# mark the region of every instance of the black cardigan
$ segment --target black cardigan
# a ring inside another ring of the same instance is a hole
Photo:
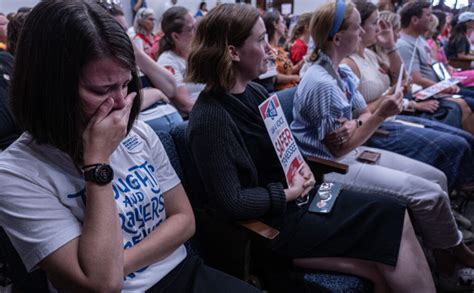
[[[245,140],[239,127],[253,127],[255,123],[263,125],[263,120],[259,117],[250,117],[259,113],[247,107],[248,113],[244,113],[251,119],[246,120],[231,114],[236,113],[234,109],[228,109],[232,104],[232,98],[235,107],[236,98],[227,94],[216,95],[203,92],[199,97],[190,116],[189,125],[187,131],[187,141],[208,195],[209,202],[216,211],[231,219],[247,219],[265,217],[272,217],[284,214],[286,206],[286,199],[284,193],[284,175],[266,130],[257,125],[257,133],[261,133],[261,141],[271,153],[250,153],[248,143],[253,143]],[[264,89],[254,84],[251,88],[253,93],[263,93],[249,103],[255,103],[266,98]],[[258,174],[257,170],[269,166],[277,171],[270,174]],[[264,166],[256,166],[254,160],[258,155],[260,164],[269,164]],[[246,111],[245,107],[239,110]],[[247,125],[236,125],[238,123]]]

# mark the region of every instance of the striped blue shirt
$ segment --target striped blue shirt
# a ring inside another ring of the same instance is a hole
[[[320,64],[313,63],[302,78],[295,95],[293,110],[294,119],[290,126],[294,136],[303,154],[318,157],[329,159],[333,159],[334,157],[323,143],[325,136],[341,126],[337,120],[342,117],[352,120],[352,111],[362,112],[367,106],[363,97],[357,89],[359,81],[348,66],[344,65],[339,66],[339,74],[343,82],[345,94],[337,84],[337,80],[330,75]],[[331,65],[331,60],[326,55],[321,54],[321,58]]]

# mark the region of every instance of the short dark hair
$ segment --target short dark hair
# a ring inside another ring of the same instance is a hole
[[[372,13],[378,10],[377,6],[373,3],[368,1],[355,0],[357,1],[353,1],[357,10],[358,10],[361,18],[361,25],[364,25],[366,20],[372,15]]]
[[[451,24],[451,28],[450,35],[448,41],[448,45],[453,46],[460,40],[464,38],[466,38],[467,31],[468,31],[467,27],[466,22],[459,22],[459,15],[457,15],[452,19]]]
[[[277,23],[280,19],[281,14],[276,10],[272,10],[274,11],[265,12],[263,19],[267,33],[268,37],[268,40],[272,40],[274,38],[276,30],[275,27],[275,23]]]
[[[18,40],[22,29],[26,19],[28,15],[28,13],[16,13],[11,19],[8,24],[7,29],[7,49],[10,54],[15,55],[15,52]]]
[[[33,9],[30,7],[20,7],[17,11],[17,13],[27,13],[31,11]]]
[[[160,40],[159,47],[159,55],[166,51],[173,50],[175,46],[174,42],[171,36],[173,32],[181,33],[185,23],[185,17],[190,13],[186,8],[179,6],[174,6],[165,11],[162,17],[161,26],[162,31],[164,34]]]
[[[412,18],[412,17],[416,16],[417,17],[421,17],[423,13],[423,9],[429,8],[432,5],[428,2],[418,1],[412,1],[414,2],[409,2],[405,4],[404,4],[399,13],[400,14],[401,22],[401,26],[402,28],[406,28],[410,25]]]
[[[231,45],[238,48],[244,45],[245,40],[251,35],[253,27],[257,22],[260,16],[258,10],[250,5],[246,4],[222,4],[213,9],[199,22],[195,38],[194,38],[191,52],[188,58],[188,65],[186,79],[192,82],[206,84],[206,91],[224,92],[228,92],[236,82],[236,75],[228,48]]]
[[[17,45],[12,83],[12,109],[19,125],[22,129],[29,132],[37,143],[50,144],[67,153],[77,165],[82,164],[82,132],[87,122],[82,112],[82,104],[79,94],[79,85],[85,66],[99,58],[112,57],[132,72],[132,80],[129,85],[128,92],[138,92],[133,103],[127,130],[130,130],[139,111],[141,99],[140,86],[131,41],[121,26],[102,8],[95,1],[85,0],[64,0],[60,1],[40,1],[27,18]]]

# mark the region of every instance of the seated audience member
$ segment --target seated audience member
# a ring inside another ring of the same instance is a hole
[[[160,36],[158,34],[154,34],[155,23],[156,19],[155,12],[150,8],[141,8],[137,13],[134,19],[133,27],[134,27],[135,34],[133,38],[134,43],[138,48],[142,50],[154,60],[157,60],[158,57],[159,43]]]
[[[298,16],[296,24],[293,29],[291,34],[290,43],[291,44],[290,51],[290,58],[294,66],[299,64],[298,63],[302,61],[304,57],[308,52],[308,44],[310,37],[309,25],[313,13],[305,13],[299,16]]]
[[[184,80],[187,64],[187,59],[191,49],[192,42],[195,32],[196,27],[196,22],[193,17],[185,7],[176,6],[169,9],[163,14],[161,26],[164,34],[160,41],[160,46],[158,64],[169,70],[174,76],[177,86],[176,95],[173,102],[179,111],[185,116],[189,114],[199,94],[205,85],[186,82]]]
[[[135,18],[136,15],[139,10],[139,9],[143,8],[147,8],[147,5],[146,0],[130,0],[130,2],[132,9],[133,17]]]
[[[201,2],[199,5],[199,7],[195,16],[197,20],[207,15],[208,12],[207,7],[207,3],[205,2]]]
[[[441,62],[448,69],[449,73],[453,76],[462,76],[464,79],[460,83],[461,85],[468,86],[474,86],[474,70],[468,70],[460,71],[456,69],[449,65],[445,52],[444,45],[441,39],[441,34],[445,29],[446,25],[446,14],[441,11],[433,11],[433,21],[430,25],[431,27],[427,38],[427,42],[431,50],[431,55],[433,59],[437,62]]]
[[[16,13],[8,24],[8,37],[7,35],[8,50],[0,53],[0,150],[1,150],[6,148],[22,134],[16,123],[10,108],[10,83],[13,65],[14,56],[19,35],[28,13]]]
[[[7,27],[8,23],[9,22],[7,18],[4,14],[0,12],[0,51],[5,50],[6,50],[7,31]]]
[[[173,76],[168,71],[158,64],[141,50],[134,45],[134,51],[137,64],[140,70],[140,74],[144,74],[141,79],[145,77],[150,84],[146,87],[142,89],[142,102],[138,119],[144,121],[156,131],[161,131],[168,132],[176,125],[183,121],[182,117],[170,103],[170,99],[174,98],[176,91],[176,84]],[[117,5],[113,3],[99,2],[120,24],[126,30],[127,26],[127,22],[124,16],[122,9]]]
[[[429,47],[423,36],[429,29],[431,18],[431,8],[429,2],[414,1],[406,3],[402,8],[400,12],[402,30],[401,35],[397,42],[397,47],[399,48],[400,54],[408,70],[411,64],[411,73],[409,73],[413,82],[425,88],[430,86],[436,84],[439,80],[432,66],[433,61],[431,57]],[[461,99],[451,99],[460,105],[463,111],[463,129],[473,129],[474,119],[470,110],[474,105],[474,92],[455,85],[454,85],[443,92],[447,94],[459,94],[464,97]],[[413,55],[414,49],[417,52]],[[414,57],[411,63],[412,56]]]
[[[178,0],[167,0],[165,4],[165,11],[177,5]]]
[[[470,61],[474,61],[474,54],[471,54],[471,44],[467,36],[468,31],[471,31],[474,27],[474,12],[467,11],[460,14],[457,18],[453,19],[451,26],[452,26],[448,42],[446,48],[446,55],[449,60],[453,59]]]
[[[313,62],[298,86],[294,102],[294,118],[291,128],[300,147],[305,155],[331,159],[350,166],[346,175],[331,173],[324,176],[327,181],[341,183],[345,189],[360,192],[375,192],[391,196],[407,204],[412,213],[415,225],[419,228],[424,244],[436,250],[439,270],[445,269],[440,257],[448,257],[467,267],[474,266],[474,254],[462,241],[462,234],[458,229],[451,210],[445,175],[434,167],[388,151],[362,146],[386,118],[398,114],[402,106],[402,95],[400,90],[384,98],[373,114],[369,110],[361,94],[357,90],[358,80],[347,65],[338,66],[344,58],[354,53],[358,48],[363,31],[359,13],[351,2],[336,1],[322,5],[313,15],[311,26],[311,32],[316,45],[318,59]],[[361,114],[355,120],[352,115],[353,111]]]
[[[294,67],[287,53],[283,48],[278,45],[281,38],[286,38],[286,34],[287,28],[284,20],[280,13],[276,10],[270,12],[266,12],[263,18],[268,36],[268,41],[276,57],[276,67],[278,74],[276,75],[275,86],[275,90],[280,90],[296,86],[300,79],[298,74],[303,64],[302,60],[296,65]]]
[[[249,81],[266,71],[266,51],[269,46],[265,39],[265,27],[257,9],[249,5],[223,4],[210,11],[208,15],[200,21],[189,59],[188,77],[192,82],[206,82],[206,88],[200,95],[190,116],[187,139],[198,170],[215,211],[229,219],[247,219],[258,218],[281,231],[271,243],[271,248],[278,254],[291,258],[298,266],[350,273],[368,278],[374,282],[376,292],[387,292],[388,288],[396,292],[430,292],[434,292],[434,286],[424,257],[416,240],[404,206],[390,197],[342,191],[330,214],[320,214],[308,212],[309,204],[297,203],[299,198],[309,192],[310,202],[314,195],[313,187],[314,181],[313,175],[305,164],[295,175],[287,187],[285,183],[285,176],[257,106],[268,97],[263,87]]]
[[[256,292],[254,288],[234,278],[205,266],[199,258],[187,254],[183,243],[193,235],[195,226],[192,208],[157,136],[145,123],[135,121],[141,100],[132,44],[126,33],[110,15],[93,1],[82,0],[42,1],[29,13],[17,49],[12,83],[13,111],[19,124],[26,132],[0,155],[0,183],[2,187],[0,198],[0,222],[29,271],[38,266],[45,271],[49,280],[58,291],[189,292]]]
[[[389,137],[373,136],[366,141],[367,146],[386,150],[415,159],[433,166],[444,172],[448,179],[448,185],[451,189],[455,187],[460,187],[474,179],[474,162],[471,146],[474,146],[474,137],[470,134],[459,129],[421,118],[400,115],[396,117],[397,120],[392,119],[381,124],[381,128],[389,132]],[[367,107],[370,112],[375,113],[389,95],[384,93],[389,89],[390,85],[395,86],[399,74],[405,74],[399,72],[402,63],[389,23],[379,19],[379,13],[376,5],[370,2],[355,1],[356,7],[360,14],[361,24],[363,30],[360,44],[356,52],[344,59],[342,63],[347,64],[359,80],[358,89],[367,103]],[[368,48],[376,43],[386,51],[390,62],[390,67],[394,72],[394,77],[384,71],[378,63],[376,54]],[[401,121],[409,121],[430,127],[422,128],[402,124]],[[437,100],[422,102],[427,103],[433,102],[438,104]],[[403,101],[404,105],[410,102]]]
[[[425,32],[424,36],[428,44],[430,49],[431,57],[436,61],[447,63],[447,61],[444,48],[440,37],[441,33],[446,25],[446,16],[444,12],[440,11],[432,11],[432,21],[431,19],[429,30]]]
[[[456,103],[447,99],[443,99],[424,101],[419,102],[413,99],[410,91],[405,97],[404,106],[404,110],[414,110],[416,116],[444,123],[457,128],[462,128],[462,114],[460,106]],[[391,67],[389,57],[386,51],[378,45],[376,44],[373,48],[377,55],[378,62],[384,72],[388,72],[391,78],[398,78],[398,74],[399,68]],[[399,38],[401,29],[400,22],[400,15],[387,11],[382,11],[379,15],[380,19],[389,23],[392,29],[392,32],[396,43]],[[410,88],[410,84],[408,84],[408,88]],[[407,86],[406,81],[404,86]]]

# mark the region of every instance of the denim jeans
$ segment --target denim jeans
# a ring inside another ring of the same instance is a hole
[[[463,98],[472,110],[474,110],[474,90],[468,89],[461,87],[460,90],[459,94],[463,96]]]
[[[474,180],[473,137],[470,133],[438,122],[416,117],[400,115],[396,119],[418,123],[427,126],[424,128],[419,128],[411,126],[407,126],[396,122],[383,122],[380,128],[389,132],[389,137],[383,137],[374,135],[367,141],[366,146],[382,149],[412,158],[435,167],[444,172],[447,177],[450,190]]]
[[[453,216],[447,191],[447,183],[445,175],[440,170],[418,161],[384,150],[365,147],[359,147],[348,154],[338,159],[338,162],[349,165],[348,174],[330,173],[325,176],[325,181],[341,183],[346,190],[377,194],[383,194],[397,198],[409,207],[414,217],[414,223],[420,230],[424,243],[431,248],[445,249],[458,245],[462,239],[462,235],[458,229]],[[379,161],[375,164],[368,164],[359,162],[356,157],[365,150],[381,153]]]
[[[169,132],[173,127],[182,122],[183,122],[183,118],[181,116],[178,112],[174,112],[169,114],[168,114],[156,119],[145,121],[148,125],[152,127],[155,132],[160,131]]]

